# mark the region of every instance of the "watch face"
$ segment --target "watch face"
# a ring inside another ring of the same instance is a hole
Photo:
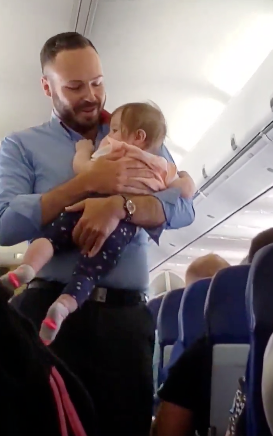
[[[131,214],[129,215],[133,215],[135,213],[136,207],[134,203],[133,204],[132,200],[128,200],[127,202],[127,206],[128,212]]]

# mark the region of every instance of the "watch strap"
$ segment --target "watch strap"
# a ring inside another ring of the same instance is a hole
[[[127,204],[128,200],[124,195],[120,194],[121,198],[122,197],[124,201],[123,207],[126,213],[126,218],[125,216],[124,221],[128,222],[131,221],[132,215],[129,210]]]

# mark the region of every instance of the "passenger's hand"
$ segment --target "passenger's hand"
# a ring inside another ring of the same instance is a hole
[[[70,207],[65,209],[69,212],[78,212],[83,211],[82,216],[76,225],[72,234],[75,244],[79,246],[82,254],[89,254],[90,257],[95,256],[100,250],[107,238],[109,237],[119,224],[120,220],[125,218],[125,212],[123,206],[123,200],[121,196],[113,196],[106,198],[97,198],[84,200]]]
[[[107,194],[111,195],[121,193],[129,194],[148,195],[150,192],[144,184],[134,179],[137,177],[142,178],[153,178],[154,176],[147,166],[143,163],[134,159],[119,160],[123,155],[124,151],[120,150],[101,157],[91,163],[90,170],[85,174],[87,187],[90,192],[96,192],[102,194]]]

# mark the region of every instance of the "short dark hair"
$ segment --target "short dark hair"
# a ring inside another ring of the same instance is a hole
[[[56,35],[47,40],[44,45],[40,53],[40,60],[41,64],[42,72],[44,72],[44,68],[46,64],[52,62],[61,51],[67,50],[82,49],[87,47],[91,47],[97,52],[96,48],[89,39],[82,35],[76,32],[65,32]]]
[[[121,111],[121,127],[126,129],[125,130],[130,134],[140,129],[144,130],[146,134],[146,138],[145,142],[148,147],[154,146],[158,149],[162,144],[166,137],[167,131],[166,121],[162,112],[158,106],[151,102],[145,103],[138,102],[134,103],[128,103],[117,108],[112,114],[112,116]]]
[[[273,228],[268,229],[261,232],[252,239],[251,244],[248,255],[248,262],[251,263],[253,259],[255,254],[262,248],[272,243],[273,243]]]

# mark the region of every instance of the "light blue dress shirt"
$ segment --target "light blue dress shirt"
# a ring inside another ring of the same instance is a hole
[[[64,128],[59,119],[53,115],[50,121],[40,126],[31,128],[8,136],[2,142],[0,152],[0,245],[9,246],[41,236],[41,194],[46,192],[74,177],[72,163],[75,152],[75,143],[83,137],[74,131]],[[149,283],[149,273],[147,263],[147,256],[148,234],[142,229],[126,248],[116,267],[101,282],[99,286],[133,290],[146,291]],[[149,233],[156,240],[164,229],[177,229],[191,224],[194,219],[193,201],[180,198],[178,190],[171,188],[154,194],[162,203],[166,217],[166,225]],[[72,274],[79,252],[76,248],[74,251],[58,254],[39,272],[38,276],[48,280],[56,280],[64,283],[68,282]],[[109,130],[109,126],[105,124],[100,126],[96,141],[96,147]],[[171,157],[165,146],[162,146],[161,155],[171,161]]]

